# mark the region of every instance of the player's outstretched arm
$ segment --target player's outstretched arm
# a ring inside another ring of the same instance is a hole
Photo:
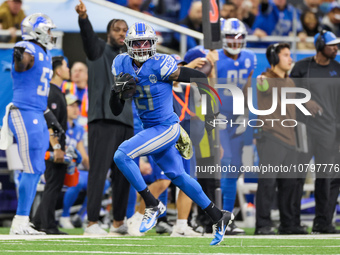
[[[78,21],[79,25],[85,53],[89,60],[93,61],[101,57],[104,51],[105,45],[105,41],[99,38],[94,31],[92,26],[88,18],[87,11],[85,4],[80,0],[78,1],[80,2],[75,8],[75,9],[79,16]]]
[[[24,51],[27,49],[26,48],[21,46],[18,46],[14,47],[13,55],[14,61],[14,67],[16,72],[23,72],[30,69],[33,66],[34,62],[34,57],[28,53]]]
[[[207,131],[209,132],[214,128],[213,121],[215,117],[214,116],[211,103],[211,99],[207,92],[209,89],[209,84],[207,76],[203,72],[193,69],[185,67],[180,67],[180,68],[170,75],[169,78],[170,80],[174,81],[190,83],[191,82],[195,82],[200,89],[199,90],[200,94],[202,95],[206,94],[207,104],[207,114],[205,117],[205,126]]]

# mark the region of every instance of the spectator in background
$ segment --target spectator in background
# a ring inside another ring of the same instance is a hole
[[[179,25],[194,30],[198,32],[202,32],[203,31],[202,22],[202,2],[200,1],[193,1],[191,5],[189,12],[189,14],[184,19],[179,22]],[[189,36],[187,38],[187,48],[188,50],[200,44],[199,40]],[[179,33],[175,33],[175,35],[174,36],[177,42],[177,49],[179,49],[180,37]]]
[[[255,14],[252,13],[253,3],[251,0],[231,0],[230,3],[234,4],[236,8],[236,17],[228,17],[231,18],[237,18],[244,23],[245,26],[246,24],[247,30],[248,31],[250,31],[250,29],[252,26],[254,22],[256,17]],[[227,1],[226,5],[228,3]]]
[[[291,5],[286,3],[286,0],[273,0],[273,2],[266,0],[262,0],[260,6],[260,13],[256,18],[252,28],[254,32],[253,34],[261,38],[268,36],[286,36],[290,34],[293,30],[294,17],[296,17],[296,28],[298,33],[302,29],[300,21],[300,16],[297,10]],[[259,44],[254,44],[258,47],[267,47],[269,43],[261,43]]]
[[[79,170],[79,180],[77,185],[73,187],[69,187],[66,192],[64,196],[63,205],[63,210],[62,215],[59,220],[59,225],[63,228],[70,229],[74,228],[70,218],[70,211],[71,207],[75,202],[79,195],[80,191],[86,191],[88,182],[89,158],[84,146],[83,139],[84,132],[84,128],[75,121],[78,119],[79,113],[79,106],[81,102],[78,99],[76,95],[70,94],[66,94],[67,110],[67,114],[68,128],[66,134],[66,145],[77,149],[81,155],[82,159],[82,163],[83,169]],[[83,204],[81,208],[78,212],[76,216],[82,222],[82,216],[86,213],[87,197],[86,197]],[[109,181],[106,180],[104,191],[105,192],[110,185]]]
[[[88,69],[85,63],[79,62],[75,62],[71,68],[71,82],[65,81],[62,86],[62,89],[65,94],[69,94],[70,93],[77,96],[77,97],[81,102],[79,106],[80,110],[80,114],[78,120],[77,119],[78,124],[79,124],[85,128],[85,132],[87,132],[87,128],[88,106]],[[85,144],[85,147],[87,147],[87,138]]]
[[[1,42],[2,41],[10,42],[12,43],[16,41],[17,36],[16,35],[16,31],[21,28],[20,27],[21,23],[25,17],[26,16],[23,10],[21,9],[22,5],[22,0],[6,0],[0,7],[0,29],[7,30],[11,31],[10,32],[10,38],[4,37],[0,37]]]
[[[89,69],[88,78],[88,83],[89,109],[88,114],[89,148],[90,168],[88,182],[88,207],[87,207],[89,223],[84,233],[86,235],[105,235],[109,234],[98,225],[99,214],[101,206],[101,200],[104,188],[107,173],[110,166],[112,171],[113,212],[114,220],[110,229],[110,233],[119,235],[127,233],[127,228],[124,223],[129,193],[129,183],[113,161],[113,156],[120,144],[133,136],[133,118],[131,104],[131,99],[126,102],[124,110],[121,115],[117,117],[113,115],[109,106],[110,89],[114,81],[114,77],[110,72],[113,59],[120,53],[125,52],[124,41],[128,28],[127,24],[124,20],[116,19],[111,20],[107,26],[107,41],[100,39],[95,33],[89,20],[85,4],[80,0],[80,4],[76,6],[76,10],[79,16],[79,23],[84,49],[87,56],[87,64]]]
[[[230,2],[226,2],[222,7],[220,11],[220,16],[225,19],[234,18],[236,18],[237,15],[236,10],[236,6],[235,4]]]
[[[294,213],[293,202],[295,198],[296,178],[292,178],[285,173],[281,172],[270,172],[259,175],[256,199],[256,225],[255,234],[260,235],[270,235],[275,234],[270,216],[271,208],[275,198],[276,188],[278,191],[278,205],[280,216],[280,221],[279,234],[307,234],[307,232],[298,225],[294,225]],[[272,114],[259,116],[263,123],[261,136],[257,141],[257,147],[260,164],[268,166],[287,166],[296,164],[296,149],[295,132],[292,120],[296,120],[296,110],[295,105],[286,105],[287,115],[281,115],[281,104],[280,99],[278,99],[276,110]],[[271,44],[267,49],[266,56],[271,67],[259,76],[257,84],[258,110],[268,110],[273,103],[272,95],[274,88],[277,88],[278,98],[281,98],[282,88],[296,88],[293,80],[288,77],[287,72],[291,69],[292,61],[289,43]],[[287,119],[290,126],[272,125],[266,119],[276,119],[280,121]],[[291,98],[295,98],[295,94],[289,93]]]
[[[47,234],[54,234],[58,235],[62,234],[66,234],[58,229],[55,220],[55,212],[57,200],[63,186],[65,175],[67,171],[67,164],[53,162],[45,160],[46,166],[45,176],[46,182],[41,201],[33,219],[33,222],[36,229]],[[62,81],[70,79],[70,72],[64,57],[60,56],[57,57],[53,57],[53,76],[50,83],[51,84],[48,99],[48,106],[51,110],[64,130],[67,130],[67,106],[65,97],[61,90]],[[51,136],[50,141],[49,151],[61,150],[64,154],[65,150],[66,138],[65,134],[62,134],[57,144],[53,140],[53,136]]]
[[[251,13],[255,15],[255,18],[259,13],[259,9],[260,1],[262,0],[251,0],[252,5],[251,12]]]
[[[301,42],[298,42],[298,46],[297,44],[298,49],[314,49],[314,43],[310,42],[311,43],[305,42],[306,37],[308,36],[312,36],[314,37],[320,30],[320,24],[316,14],[315,13],[308,10],[301,14],[301,21],[303,29],[303,31],[298,34],[299,38],[300,38]]]
[[[251,28],[252,27],[254,22],[255,22],[256,17],[252,12],[253,5],[252,1],[248,0],[244,0],[246,1],[243,1],[241,8],[238,13],[238,19],[240,19],[243,23]]]
[[[303,2],[302,6],[298,6],[299,9],[304,13],[308,11],[314,13],[319,21],[321,21],[323,14],[320,9],[320,6],[322,2],[322,0],[303,0]]]
[[[158,13],[156,14],[161,14],[166,11],[166,9],[164,5],[164,0],[158,0],[156,7],[153,2],[153,0],[107,0],[109,1],[118,4],[136,11],[142,12],[146,14],[152,15],[154,10]]]
[[[324,17],[321,22],[322,28],[328,31],[329,31],[333,32],[338,38],[340,35],[340,4],[335,1],[330,5],[330,8],[328,14],[325,16]]]
[[[298,156],[298,164],[308,164],[314,155],[316,165],[326,164],[322,171],[315,171],[316,176],[314,193],[315,197],[315,219],[314,217],[312,232],[316,233],[333,234],[337,232],[334,227],[330,224],[329,219],[330,183],[330,179],[332,171],[332,166],[335,160],[337,123],[339,118],[338,113],[339,91],[340,65],[335,59],[340,41],[332,32],[323,30],[314,37],[314,42],[316,50],[316,55],[301,60],[296,63],[290,74],[292,78],[301,78],[296,80],[296,86],[305,88],[309,90],[311,94],[311,99],[304,105],[313,116],[306,116],[298,111],[297,120],[306,124],[308,150],[305,152],[300,152]],[[305,173],[298,180],[297,189],[295,193],[297,201],[295,204],[295,216],[293,220],[300,225],[300,203],[303,193],[303,187],[305,180]]]

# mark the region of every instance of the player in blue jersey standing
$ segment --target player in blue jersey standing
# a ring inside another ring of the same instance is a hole
[[[13,53],[12,71],[13,83],[13,100],[9,110],[8,121],[8,125],[15,137],[18,144],[19,155],[23,163],[23,173],[19,185],[19,194],[17,211],[12,223],[10,234],[15,235],[28,235],[45,234],[32,228],[29,222],[29,216],[31,208],[35,195],[38,182],[40,177],[45,171],[45,163],[44,158],[46,150],[48,149],[50,136],[48,128],[52,128],[60,132],[64,132],[52,113],[47,107],[47,102],[49,91],[49,83],[53,73],[52,68],[52,58],[49,51],[53,46],[56,38],[52,36],[51,31],[55,26],[52,20],[46,15],[40,13],[36,13],[29,16],[24,19],[21,25],[22,35],[23,41],[16,43]],[[56,150],[55,152],[56,162],[62,162],[64,154]]]
[[[235,18],[223,20],[221,29],[223,41],[223,48],[218,51],[219,59],[216,63],[217,69],[217,78],[219,84],[232,84],[243,90],[247,89],[247,84],[250,80],[253,72],[256,66],[256,56],[252,51],[244,49],[246,45],[246,28],[242,22]],[[242,164],[242,155],[244,135],[247,125],[247,121],[244,116],[233,115],[233,98],[231,92],[227,89],[221,88],[217,90],[223,104],[219,108],[221,115],[228,120],[227,128],[220,131],[220,140],[224,153],[221,163],[224,166],[232,165],[236,167],[237,172],[227,172],[222,174],[221,185],[223,200],[223,210],[233,211],[236,197],[236,185],[239,174],[239,170]],[[227,234],[244,234],[245,232],[233,223],[227,229]],[[242,123],[230,125],[232,120],[233,123]]]
[[[175,60],[171,56],[163,54],[156,54],[156,45],[157,39],[154,29],[146,23],[140,22],[131,26],[128,31],[125,40],[128,49],[128,53],[118,55],[113,61],[112,72],[115,76],[115,81],[112,88],[110,100],[110,106],[113,114],[119,115],[124,107],[125,99],[132,97],[135,101],[139,116],[143,124],[144,130],[120,145],[114,156],[115,162],[120,170],[145,201],[146,207],[140,228],[140,232],[146,232],[155,226],[158,216],[164,212],[165,206],[150,193],[137,165],[133,159],[143,155],[150,155],[168,178],[205,211],[211,218],[215,225],[215,236],[210,244],[215,245],[220,243],[223,239],[226,228],[234,217],[231,212],[219,210],[207,197],[198,183],[185,172],[180,152],[176,149],[175,144],[183,134],[180,128],[178,116],[174,113],[173,108],[172,81],[190,82],[195,81],[199,87],[205,87],[208,83],[206,75],[196,70],[183,67],[178,68]],[[214,117],[209,97],[207,97],[206,129],[210,132],[213,128],[213,121]]]

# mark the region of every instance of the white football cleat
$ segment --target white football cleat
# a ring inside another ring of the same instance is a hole
[[[13,219],[9,235],[47,235],[45,234],[47,233],[38,231],[33,228],[32,229],[32,225],[29,221],[29,217],[28,216],[24,216],[16,215],[15,216]]]
[[[72,223],[70,219],[70,217],[60,217],[59,222],[60,227],[62,228],[69,229],[73,229],[75,228]]]
[[[90,236],[91,235],[95,235],[93,236],[97,235],[104,236],[108,235],[108,232],[107,232],[103,229],[100,227],[98,223],[94,224],[89,227],[86,227],[84,233],[84,235]]]
[[[137,212],[132,217],[127,220],[128,234],[131,236],[144,236],[144,233],[142,233],[139,231],[139,227],[140,227],[142,221],[143,215]]]
[[[128,229],[125,223],[122,225],[117,228],[116,228],[112,225],[111,225],[109,233],[109,235],[113,235],[118,236],[126,235],[128,233]]]
[[[174,237],[190,236],[193,237],[198,236],[202,236],[202,233],[194,231],[192,228],[187,225],[181,226],[175,225],[173,228],[172,234],[169,236]]]

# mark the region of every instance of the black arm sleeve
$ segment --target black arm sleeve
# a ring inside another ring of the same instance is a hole
[[[90,22],[88,18],[83,19],[79,17],[78,20],[79,25],[80,29],[84,50],[88,59],[92,61],[93,61],[101,57],[104,51],[105,45],[105,41],[98,37],[94,31]]]
[[[53,130],[58,132],[60,135],[65,133],[65,132],[55,116],[52,111],[51,111],[48,107],[44,113],[44,115],[48,128],[52,128]]]
[[[206,91],[209,90],[209,83],[207,77],[203,72],[190,68],[184,67],[180,67],[180,73],[178,77],[177,81],[182,82],[191,83],[189,82],[194,82],[198,85],[199,91],[201,95],[205,94],[207,99],[207,116],[214,118],[213,117],[213,112],[211,102],[211,98]]]
[[[119,97],[119,93],[117,93],[113,90],[111,90],[110,98],[109,103],[112,113],[116,116],[120,115],[120,114],[123,110],[125,102],[125,100],[121,100]]]

